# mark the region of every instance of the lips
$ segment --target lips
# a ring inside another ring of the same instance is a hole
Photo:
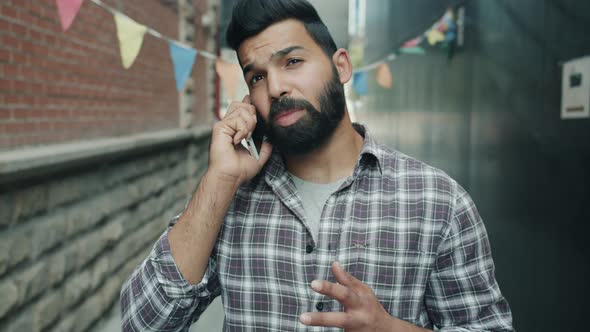
[[[291,115],[291,114],[302,110],[298,109],[292,109],[294,110],[290,110],[284,111],[279,114],[275,117],[275,121],[283,117]]]
[[[294,110],[289,110],[281,112],[280,114],[275,117],[274,122],[278,125],[284,127],[290,126],[291,125],[297,122],[305,113],[306,112],[302,109],[292,109]]]

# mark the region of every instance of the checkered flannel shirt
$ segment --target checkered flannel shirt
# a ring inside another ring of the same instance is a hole
[[[225,312],[224,331],[331,331],[339,329],[308,327],[297,321],[300,314],[313,311],[343,311],[342,305],[336,301],[312,291],[309,285],[313,279],[322,279],[335,282],[330,267],[333,261],[339,261],[344,268],[371,288],[383,306],[391,315],[419,326],[447,332],[480,331],[512,331],[512,316],[508,303],[502,295],[494,276],[494,265],[485,227],[470,197],[456,182],[443,172],[402,154],[377,144],[362,126],[354,126],[364,137],[364,144],[353,173],[327,201],[322,213],[319,238],[313,238],[295,187],[279,155],[275,154],[257,177],[239,189],[228,211],[202,282],[192,286],[182,277],[171,254],[166,230],[156,243],[150,255],[133,273],[121,290],[123,331],[188,331],[189,326],[197,320],[214,298],[221,295]]]

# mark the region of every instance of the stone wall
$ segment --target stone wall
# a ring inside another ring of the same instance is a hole
[[[148,253],[155,241],[164,230],[169,219],[183,210],[186,202],[207,165],[208,130],[198,133],[179,130],[163,139],[146,138],[136,139],[132,144],[115,141],[93,152],[77,153],[58,162],[42,162],[31,160],[27,163],[22,154],[11,159],[0,156],[0,300],[0,331],[87,331],[118,302],[120,287],[134,268]],[[14,167],[18,163],[35,165],[33,170]]]

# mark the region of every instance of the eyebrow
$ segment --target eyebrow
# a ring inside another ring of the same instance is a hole
[[[271,59],[281,58],[287,55],[296,50],[302,50],[305,48],[301,46],[291,46],[284,49],[280,50],[276,52],[271,55]],[[254,66],[254,64],[250,63],[243,68],[243,75],[246,76],[249,72],[253,70]]]

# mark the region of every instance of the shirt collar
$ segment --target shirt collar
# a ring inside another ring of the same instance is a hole
[[[353,126],[356,131],[362,136],[364,137],[364,141],[359,157],[357,164],[357,168],[362,165],[371,165],[372,162],[377,168],[381,175],[384,162],[384,155],[383,150],[371,134],[366,127],[360,124],[354,123]]]
[[[353,174],[356,177],[362,168],[367,167],[375,166],[382,175],[383,159],[383,152],[377,143],[366,128],[365,126],[355,123],[352,125],[356,131],[365,139]],[[284,161],[279,152],[275,149],[263,170],[266,181],[269,185],[278,181],[287,181],[288,177]]]

